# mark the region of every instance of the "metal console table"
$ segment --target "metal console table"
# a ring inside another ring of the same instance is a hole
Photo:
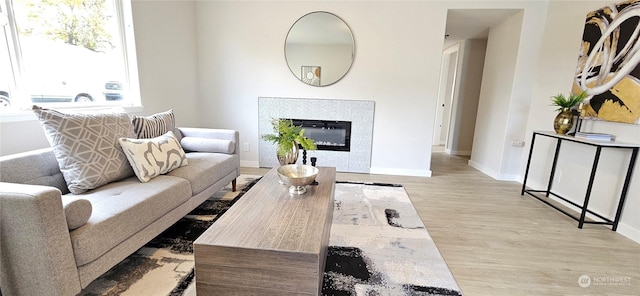
[[[563,213],[578,222],[578,228],[582,228],[585,223],[611,225],[613,231],[616,231],[624,205],[629,185],[638,153],[640,145],[632,143],[627,143],[616,141],[596,141],[579,138],[572,136],[562,135],[547,131],[534,131],[530,147],[524,179],[521,192],[521,196],[526,193]],[[613,221],[588,209],[589,200],[591,196],[591,192],[602,149],[603,148],[611,148],[630,149],[632,152],[622,190],[618,203],[616,214]],[[580,205],[557,194],[552,191],[552,187],[560,148],[563,141],[568,141],[597,147],[596,150],[586,193],[583,204]],[[526,189],[526,185],[535,141],[537,135],[553,138],[557,139],[553,161],[548,184],[546,190],[538,190]],[[544,193],[547,198],[550,194],[580,209],[580,218],[571,213],[551,203],[547,200],[534,193]],[[587,212],[601,219],[603,221],[585,221]]]

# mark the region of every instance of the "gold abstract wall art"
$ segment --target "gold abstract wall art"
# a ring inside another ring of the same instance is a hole
[[[587,117],[609,121],[640,124],[640,44],[639,40],[640,32],[640,0],[633,0],[615,4],[613,4],[587,14],[586,20],[572,92],[576,94],[586,91],[587,95],[585,109]]]

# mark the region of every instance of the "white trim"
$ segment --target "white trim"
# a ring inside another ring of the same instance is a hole
[[[483,166],[469,159],[468,164],[468,165],[496,180],[503,181],[516,181],[521,182],[522,178],[518,175],[514,174],[502,174],[500,173]]]
[[[460,47],[460,42],[458,42],[454,44],[443,50],[443,54],[450,54],[459,51]]]
[[[93,106],[84,108],[70,107],[72,106],[62,107],[55,107],[56,110],[62,110],[70,112],[68,113],[79,112],[96,111],[107,110],[115,108],[123,108],[128,114],[139,113],[143,111],[144,107],[142,106],[130,106],[113,105],[109,106]],[[34,113],[28,109],[23,111],[12,111],[0,113],[0,123],[33,121],[37,120]]]
[[[485,167],[478,163],[471,160],[469,160],[468,163],[468,165],[489,176],[492,178],[497,179],[498,173],[492,170]]]
[[[259,163],[260,162],[256,161],[240,160],[240,166],[242,167],[259,168]]]
[[[522,178],[520,175],[508,174],[503,174],[499,173],[480,164],[470,159],[467,163],[469,166],[494,179],[500,181],[514,181],[522,183]]]
[[[431,177],[432,175],[432,171],[430,170],[412,170],[406,169],[384,168],[378,168],[372,167],[370,170],[370,174],[389,175],[407,176],[422,177]]]
[[[498,179],[496,180],[505,181],[512,181],[521,182],[522,180],[523,179],[519,176],[521,175],[513,174],[500,174]]]
[[[133,14],[131,5],[131,1],[115,1],[115,5],[116,9],[120,15],[119,21],[120,31],[120,36],[123,43],[123,54],[125,66],[125,73],[129,90],[126,95],[130,95],[130,103],[133,105],[142,105],[139,79],[136,47],[133,23]]]
[[[14,112],[9,112],[0,114],[0,123],[13,122],[17,122],[32,121],[36,120],[35,114],[33,112],[27,111],[12,111]]]
[[[445,151],[448,154],[452,155],[465,156],[469,156],[471,155],[471,151],[463,151],[453,150],[446,148]]]
[[[638,243],[640,243],[640,230],[634,228],[625,223],[620,222],[618,225],[617,232],[622,235]]]

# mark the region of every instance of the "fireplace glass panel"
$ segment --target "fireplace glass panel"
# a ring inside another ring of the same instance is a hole
[[[305,131],[305,136],[315,141],[318,150],[341,151],[350,151],[351,126],[351,122],[347,121],[331,121],[321,120],[299,119],[291,119],[294,125],[302,127]]]

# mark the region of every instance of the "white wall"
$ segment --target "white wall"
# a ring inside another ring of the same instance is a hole
[[[505,179],[502,169],[502,164],[504,160],[505,152],[503,147],[510,127],[508,125],[510,106],[514,96],[512,87],[516,82],[516,65],[524,14],[518,12],[503,22],[490,28],[486,52],[485,62],[476,123],[470,165],[497,179]]]
[[[0,122],[0,156],[23,152],[42,148],[49,147],[49,143],[45,136],[41,126],[36,120],[34,115],[32,120],[15,122]]]
[[[256,163],[258,159],[257,107],[258,97],[282,97],[370,100],[376,101],[371,172],[430,176],[430,160],[434,111],[440,62],[441,45],[443,40],[446,10],[442,5],[432,5],[427,2],[310,2],[221,1],[221,2],[198,2],[198,13],[200,78],[203,100],[201,107],[204,112],[212,112],[214,116],[201,115],[206,125],[234,127],[240,130],[241,141],[249,143],[253,150],[242,154],[244,164]],[[283,44],[290,26],[302,15],[318,10],[329,11],[344,19],[353,32],[356,46],[355,61],[347,76],[333,86],[319,88],[303,84],[291,74],[284,59]]]
[[[372,172],[426,176],[430,174],[430,158],[439,71],[447,8],[523,8],[527,11],[546,5],[540,1],[486,2],[482,1],[348,2],[314,1],[295,2],[265,1],[134,1],[133,6],[142,99],[145,115],[173,108],[177,115],[178,124],[239,129],[243,142],[250,143],[251,151],[242,154],[243,163],[250,165],[257,163],[257,96],[374,100],[376,104],[372,166]],[[311,87],[300,82],[289,72],[284,59],[284,40],[291,25],[302,15],[315,10],[331,11],[344,18],[354,32],[356,47],[354,66],[342,81],[329,87]],[[6,154],[47,146],[46,141],[34,122],[20,122],[0,125],[0,132],[12,139],[23,130],[33,131],[28,140],[16,143],[2,139],[0,154]],[[531,23],[539,15],[533,14]],[[399,142],[404,148],[398,152]]]
[[[261,96],[270,97],[288,97],[372,100],[376,102],[371,172],[425,176],[430,175],[430,159],[442,45],[444,40],[444,27],[448,8],[522,8],[527,18],[523,21],[536,37],[544,30],[535,19],[544,18],[547,3],[538,1],[500,1],[492,2],[470,1],[291,1],[217,1],[197,3],[200,76],[202,102],[201,115],[204,124],[240,129],[241,141],[251,144],[252,150],[242,154],[243,164],[255,164],[258,158],[257,147],[259,136],[257,132],[257,98]],[[290,27],[299,17],[313,11],[328,11],[342,17],[353,31],[356,46],[355,61],[349,73],[340,82],[328,87],[312,87],[301,83],[291,74],[285,62],[283,48],[286,35]],[[539,40],[534,38],[516,46],[537,48],[532,42]],[[531,84],[531,78],[518,76],[514,79],[526,79]],[[506,83],[498,86],[510,88]]]
[[[189,1],[133,1],[132,6],[142,103],[144,107],[142,114],[146,115],[173,109],[176,116],[176,125],[195,127],[200,125],[198,78],[196,11],[196,3]]]
[[[558,93],[566,93],[570,91],[577,64],[577,60],[585,19],[587,13],[613,3],[609,1],[553,1],[550,6],[542,47],[535,68],[533,95],[528,116],[526,131],[527,142],[530,143],[533,130],[553,130],[552,122],[556,114],[553,107],[549,105],[549,97]],[[574,201],[582,202],[586,191],[587,183],[595,150],[578,144],[565,143],[560,153],[554,185],[554,190]],[[615,205],[619,197],[630,154],[618,151],[603,150],[590,203],[597,212],[613,217]],[[637,160],[635,171],[630,185],[625,208],[619,227],[618,232],[640,242],[640,165]],[[528,183],[531,187],[543,189],[546,185],[553,155],[555,143],[544,138],[537,138]],[[583,125],[583,130],[616,134],[617,140],[640,143],[640,125],[599,122],[590,122]],[[522,156],[520,175],[524,175],[527,154]]]
[[[450,136],[450,153],[456,155],[471,155],[480,93],[487,43],[487,39],[470,39],[462,42],[460,47],[461,57],[459,64],[459,81],[456,83],[458,95],[454,101],[453,116],[451,121],[452,125],[449,132]]]

